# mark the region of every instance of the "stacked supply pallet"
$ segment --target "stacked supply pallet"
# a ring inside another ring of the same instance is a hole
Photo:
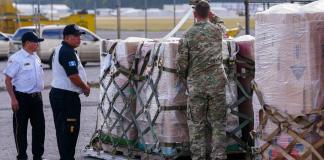
[[[150,159],[156,159],[155,155],[166,158],[173,158],[189,155],[189,135],[187,123],[187,93],[185,83],[179,81],[176,71],[176,57],[179,42],[179,38],[172,38],[162,41],[139,38],[129,38],[125,40],[108,40],[102,42],[101,51],[101,79],[100,77],[101,102],[99,106],[97,133],[97,139],[93,137],[93,146],[100,145],[95,149],[101,149],[108,152],[115,153],[119,150],[129,157],[146,156]],[[247,100],[246,97],[242,99],[238,103],[238,93],[236,68],[236,56],[239,50],[236,44],[240,44],[244,47],[251,47],[251,45],[246,45],[245,42],[253,43],[253,41],[243,38],[239,43],[234,40],[225,40],[223,43],[223,52],[224,68],[227,75],[228,83],[226,87],[226,101],[229,108],[228,112],[227,129],[229,150],[235,151],[240,150],[246,150],[250,147],[241,140],[242,134],[241,129],[252,121],[243,114],[239,113],[238,105]],[[251,56],[253,50],[243,50],[241,52]],[[239,123],[239,116],[244,119],[243,124]],[[245,84],[245,88],[250,87]],[[241,66],[240,70],[245,67]]]
[[[101,61],[106,63],[101,63],[101,78],[100,82],[101,94],[100,98],[101,102],[100,107],[101,117],[100,115],[101,129],[106,136],[101,137],[104,142],[119,146],[131,146],[136,143],[137,135],[136,124],[133,123],[136,106],[136,95],[133,84],[134,74],[132,69],[134,64],[135,55],[138,49],[138,39],[131,38],[124,40],[114,40],[104,41],[103,43],[108,50],[104,50],[101,55]]]
[[[321,148],[324,143],[321,126],[323,120],[321,116],[324,100],[323,94],[324,90],[323,72],[324,70],[324,58],[323,54],[324,48],[324,10],[320,7],[318,11],[315,6],[323,6],[324,1],[319,1],[303,6],[292,4],[284,4],[278,5],[256,15],[256,54],[255,61],[256,65],[255,76],[255,89],[256,93],[253,98],[254,113],[257,143],[257,148],[256,152],[260,153],[260,158],[265,159],[323,159],[321,155],[324,153]]]
[[[172,157],[178,155],[177,151],[181,151],[185,150],[188,154],[188,143],[189,141],[186,112],[187,97],[185,84],[179,80],[176,70],[176,57],[178,46],[178,39],[172,39],[162,42],[157,42],[151,46],[151,52],[145,74],[149,78],[142,83],[142,88],[139,87],[141,95],[138,98],[138,102],[142,101],[141,103],[137,103],[137,112],[146,109],[150,114],[142,113],[141,120],[142,125],[140,127],[141,133],[146,129],[150,129],[147,136],[151,137],[143,143],[141,143],[141,148],[150,147],[157,144],[160,148],[160,152],[164,155]],[[152,128],[148,127],[153,124]]]

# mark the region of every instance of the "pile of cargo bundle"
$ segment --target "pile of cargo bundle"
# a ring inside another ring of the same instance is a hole
[[[186,89],[184,85],[178,81],[175,68],[175,57],[177,52],[178,40],[176,39],[167,41],[163,43],[148,39],[138,38],[128,38],[125,40],[114,40],[104,41],[102,46],[101,73],[101,109],[102,115],[100,118],[101,129],[102,133],[100,137],[103,149],[107,151],[112,151],[109,147],[118,147],[119,150],[127,149],[126,153],[131,157],[132,152],[138,150],[148,153],[155,153],[164,155],[166,157],[171,157],[188,153],[188,144],[189,138],[188,133],[186,113]]]
[[[253,115],[252,96],[253,92],[252,89],[251,82],[254,78],[254,47],[255,39],[253,36],[245,35],[246,36],[241,36],[231,40],[228,39],[223,41],[223,62],[225,70],[227,77],[228,83],[226,87],[226,100],[228,105],[227,124],[227,136],[229,137],[227,150],[226,150],[228,154],[235,153],[242,151],[246,153],[250,153],[251,146],[253,146],[253,141],[250,136],[250,133],[253,129]]]
[[[187,123],[187,95],[186,86],[178,79],[176,68],[176,56],[179,42],[179,38],[170,38],[166,40],[156,40],[140,38],[128,38],[124,40],[106,40],[102,42],[101,51],[100,102],[98,112],[97,138],[95,142],[100,142],[93,146],[99,149],[110,152],[121,151],[130,158],[139,152],[173,158],[181,156],[186,156],[190,155],[189,148],[189,135]],[[254,75],[254,64],[253,60],[254,44],[254,37],[248,36],[244,36],[236,40],[225,40],[223,43],[223,49],[224,69],[227,74],[228,84],[226,87],[226,98],[228,110],[227,132],[229,138],[228,142],[229,150],[237,148],[247,148],[244,138],[253,127],[253,115],[251,98],[252,96],[252,90],[249,82],[244,82],[244,80],[251,81]],[[244,129],[249,131],[242,133]],[[243,106],[245,109],[239,108]]]
[[[296,4],[283,4],[274,6],[267,10],[256,15],[256,24],[255,81],[253,87],[255,91],[253,99],[255,126],[256,131],[254,135],[256,139],[256,146],[254,151],[259,154],[259,159],[305,159],[309,160],[318,159],[323,159],[324,132],[323,121],[324,91],[324,1],[320,0],[303,6]]]

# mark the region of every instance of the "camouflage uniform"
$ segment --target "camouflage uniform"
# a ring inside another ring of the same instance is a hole
[[[225,78],[222,67],[222,34],[226,31],[221,19],[215,16],[209,22],[208,20],[195,23],[184,35],[184,36],[180,41],[177,59],[177,68],[180,79],[187,81],[189,96],[187,114],[188,112],[188,122],[192,156],[192,160],[219,159],[226,159],[226,155],[225,151],[226,147],[226,115]]]

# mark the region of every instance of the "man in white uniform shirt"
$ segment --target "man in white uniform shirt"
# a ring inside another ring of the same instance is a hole
[[[37,55],[36,52],[39,42],[44,40],[40,38],[33,32],[26,32],[22,37],[22,48],[10,57],[9,58],[7,67],[2,71],[5,75],[5,84],[11,100],[11,105],[13,112],[13,124],[16,146],[18,154],[17,157],[18,160],[27,160],[28,158],[26,153],[27,145],[27,133],[28,121],[29,119],[32,127],[32,151],[34,160],[41,160],[44,152],[45,126],[42,97],[41,92],[44,88],[43,71],[40,59]]]
[[[53,73],[52,88],[50,92],[50,101],[53,112],[53,115],[55,124],[57,141],[61,160],[74,160],[75,148],[77,142],[80,126],[80,121],[81,105],[80,101],[79,94],[83,94],[88,97],[90,93],[90,88],[87,82],[85,71],[82,65],[78,55],[75,49],[80,45],[81,41],[80,35],[86,32],[81,31],[78,26],[74,24],[70,24],[65,27],[63,31],[63,40],[61,45],[56,48],[53,56],[52,67]]]

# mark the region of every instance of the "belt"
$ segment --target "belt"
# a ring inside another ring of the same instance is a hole
[[[27,93],[20,92],[18,91],[14,91],[17,93],[21,95],[24,95],[32,97],[39,97],[41,94],[41,92]]]
[[[30,95],[32,97],[39,97],[41,94],[41,92],[33,92],[35,93],[31,93],[27,94]]]
[[[52,90],[57,93],[57,92],[66,94],[75,95],[79,96],[80,94],[80,93],[68,90],[56,88],[52,87]]]

